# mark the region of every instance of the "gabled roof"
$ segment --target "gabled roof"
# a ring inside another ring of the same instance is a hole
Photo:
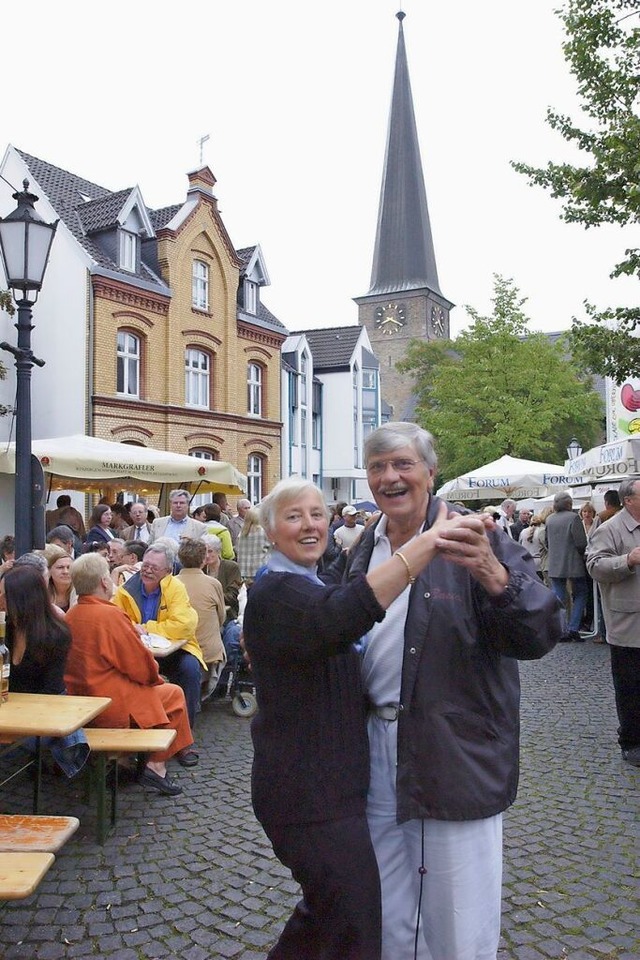
[[[303,335],[307,338],[312,354],[314,371],[318,371],[343,368],[348,368],[355,349],[364,329],[359,325],[348,326],[292,332],[290,336]]]
[[[17,152],[65,225],[97,265],[115,273],[121,273],[130,280],[132,275],[129,271],[122,270],[119,264],[106,254],[92,236],[93,232],[115,224],[120,213],[133,193],[137,191],[136,187],[114,192],[15,148]],[[147,282],[162,283],[143,261],[137,275]],[[144,210],[143,219],[148,213]]]
[[[426,288],[441,296],[437,272],[413,103],[402,24],[405,14],[398,12],[399,27],[392,101],[390,112],[370,288],[369,295]]]
[[[76,210],[86,233],[90,233],[99,231],[113,227],[117,222],[118,216],[131,191],[127,189],[81,204]]]
[[[247,277],[255,282],[260,286],[265,286],[270,285],[270,280],[266,269],[266,265],[260,245],[257,244],[250,247],[238,249],[236,253],[243,263],[241,270],[242,275]]]

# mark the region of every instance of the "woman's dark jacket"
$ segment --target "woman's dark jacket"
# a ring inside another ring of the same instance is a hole
[[[365,703],[361,681],[360,658],[352,644],[385,615],[363,575],[356,575],[349,585],[326,587],[295,573],[266,572],[251,586],[243,621],[244,638],[256,686],[259,710],[251,725],[254,748],[252,795],[255,813],[263,825],[290,824],[323,821],[364,814],[369,777],[369,763]]]
[[[95,525],[87,532],[86,541],[87,543],[98,542],[110,543],[113,537],[109,535],[102,526]]]
[[[551,650],[562,633],[560,604],[537,576],[531,555],[500,530],[488,534],[495,554],[510,574],[507,587],[501,596],[492,599],[466,569],[438,555],[426,566],[411,588],[405,634],[398,727],[397,821],[428,817],[445,820],[469,820],[489,817],[507,808],[516,798],[519,770],[519,707],[520,689],[517,659],[538,659]],[[375,530],[370,526],[345,558],[343,574],[348,581],[367,571],[374,544]],[[431,496],[424,530],[435,520],[441,500]],[[332,577],[340,571],[334,565]]]

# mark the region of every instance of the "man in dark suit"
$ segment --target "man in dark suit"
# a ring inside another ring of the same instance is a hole
[[[139,501],[132,504],[129,510],[130,516],[133,522],[131,526],[125,528],[122,532],[121,536],[125,541],[136,540],[148,543],[151,535],[151,525],[147,520],[147,505],[145,501]]]

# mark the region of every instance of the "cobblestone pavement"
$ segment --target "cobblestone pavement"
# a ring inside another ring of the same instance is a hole
[[[103,848],[94,842],[94,810],[83,805],[80,786],[54,777],[46,779],[44,812],[74,814],[81,818],[80,830],[62,850],[37,892],[27,900],[5,904],[0,913],[0,959],[108,958],[112,960],[151,960],[155,958],[263,960],[296,899],[296,885],[275,859],[250,809],[249,790],[251,751],[248,721],[234,716],[228,702],[206,705],[199,720],[200,766],[178,772],[184,795],[166,799],[130,783],[122,788],[119,824]],[[638,960],[640,956],[639,890],[638,863],[640,770],[622,763],[616,741],[616,726],[607,647],[587,643],[561,645],[542,661],[522,664],[522,775],[518,800],[505,817],[504,928],[498,960]],[[4,810],[27,810],[28,785],[2,789]]]

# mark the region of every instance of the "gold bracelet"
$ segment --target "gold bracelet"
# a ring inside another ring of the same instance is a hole
[[[416,577],[412,575],[411,569],[408,561],[404,554],[400,550],[396,550],[393,556],[400,558],[406,568],[408,576],[408,582],[410,586],[416,582]]]

